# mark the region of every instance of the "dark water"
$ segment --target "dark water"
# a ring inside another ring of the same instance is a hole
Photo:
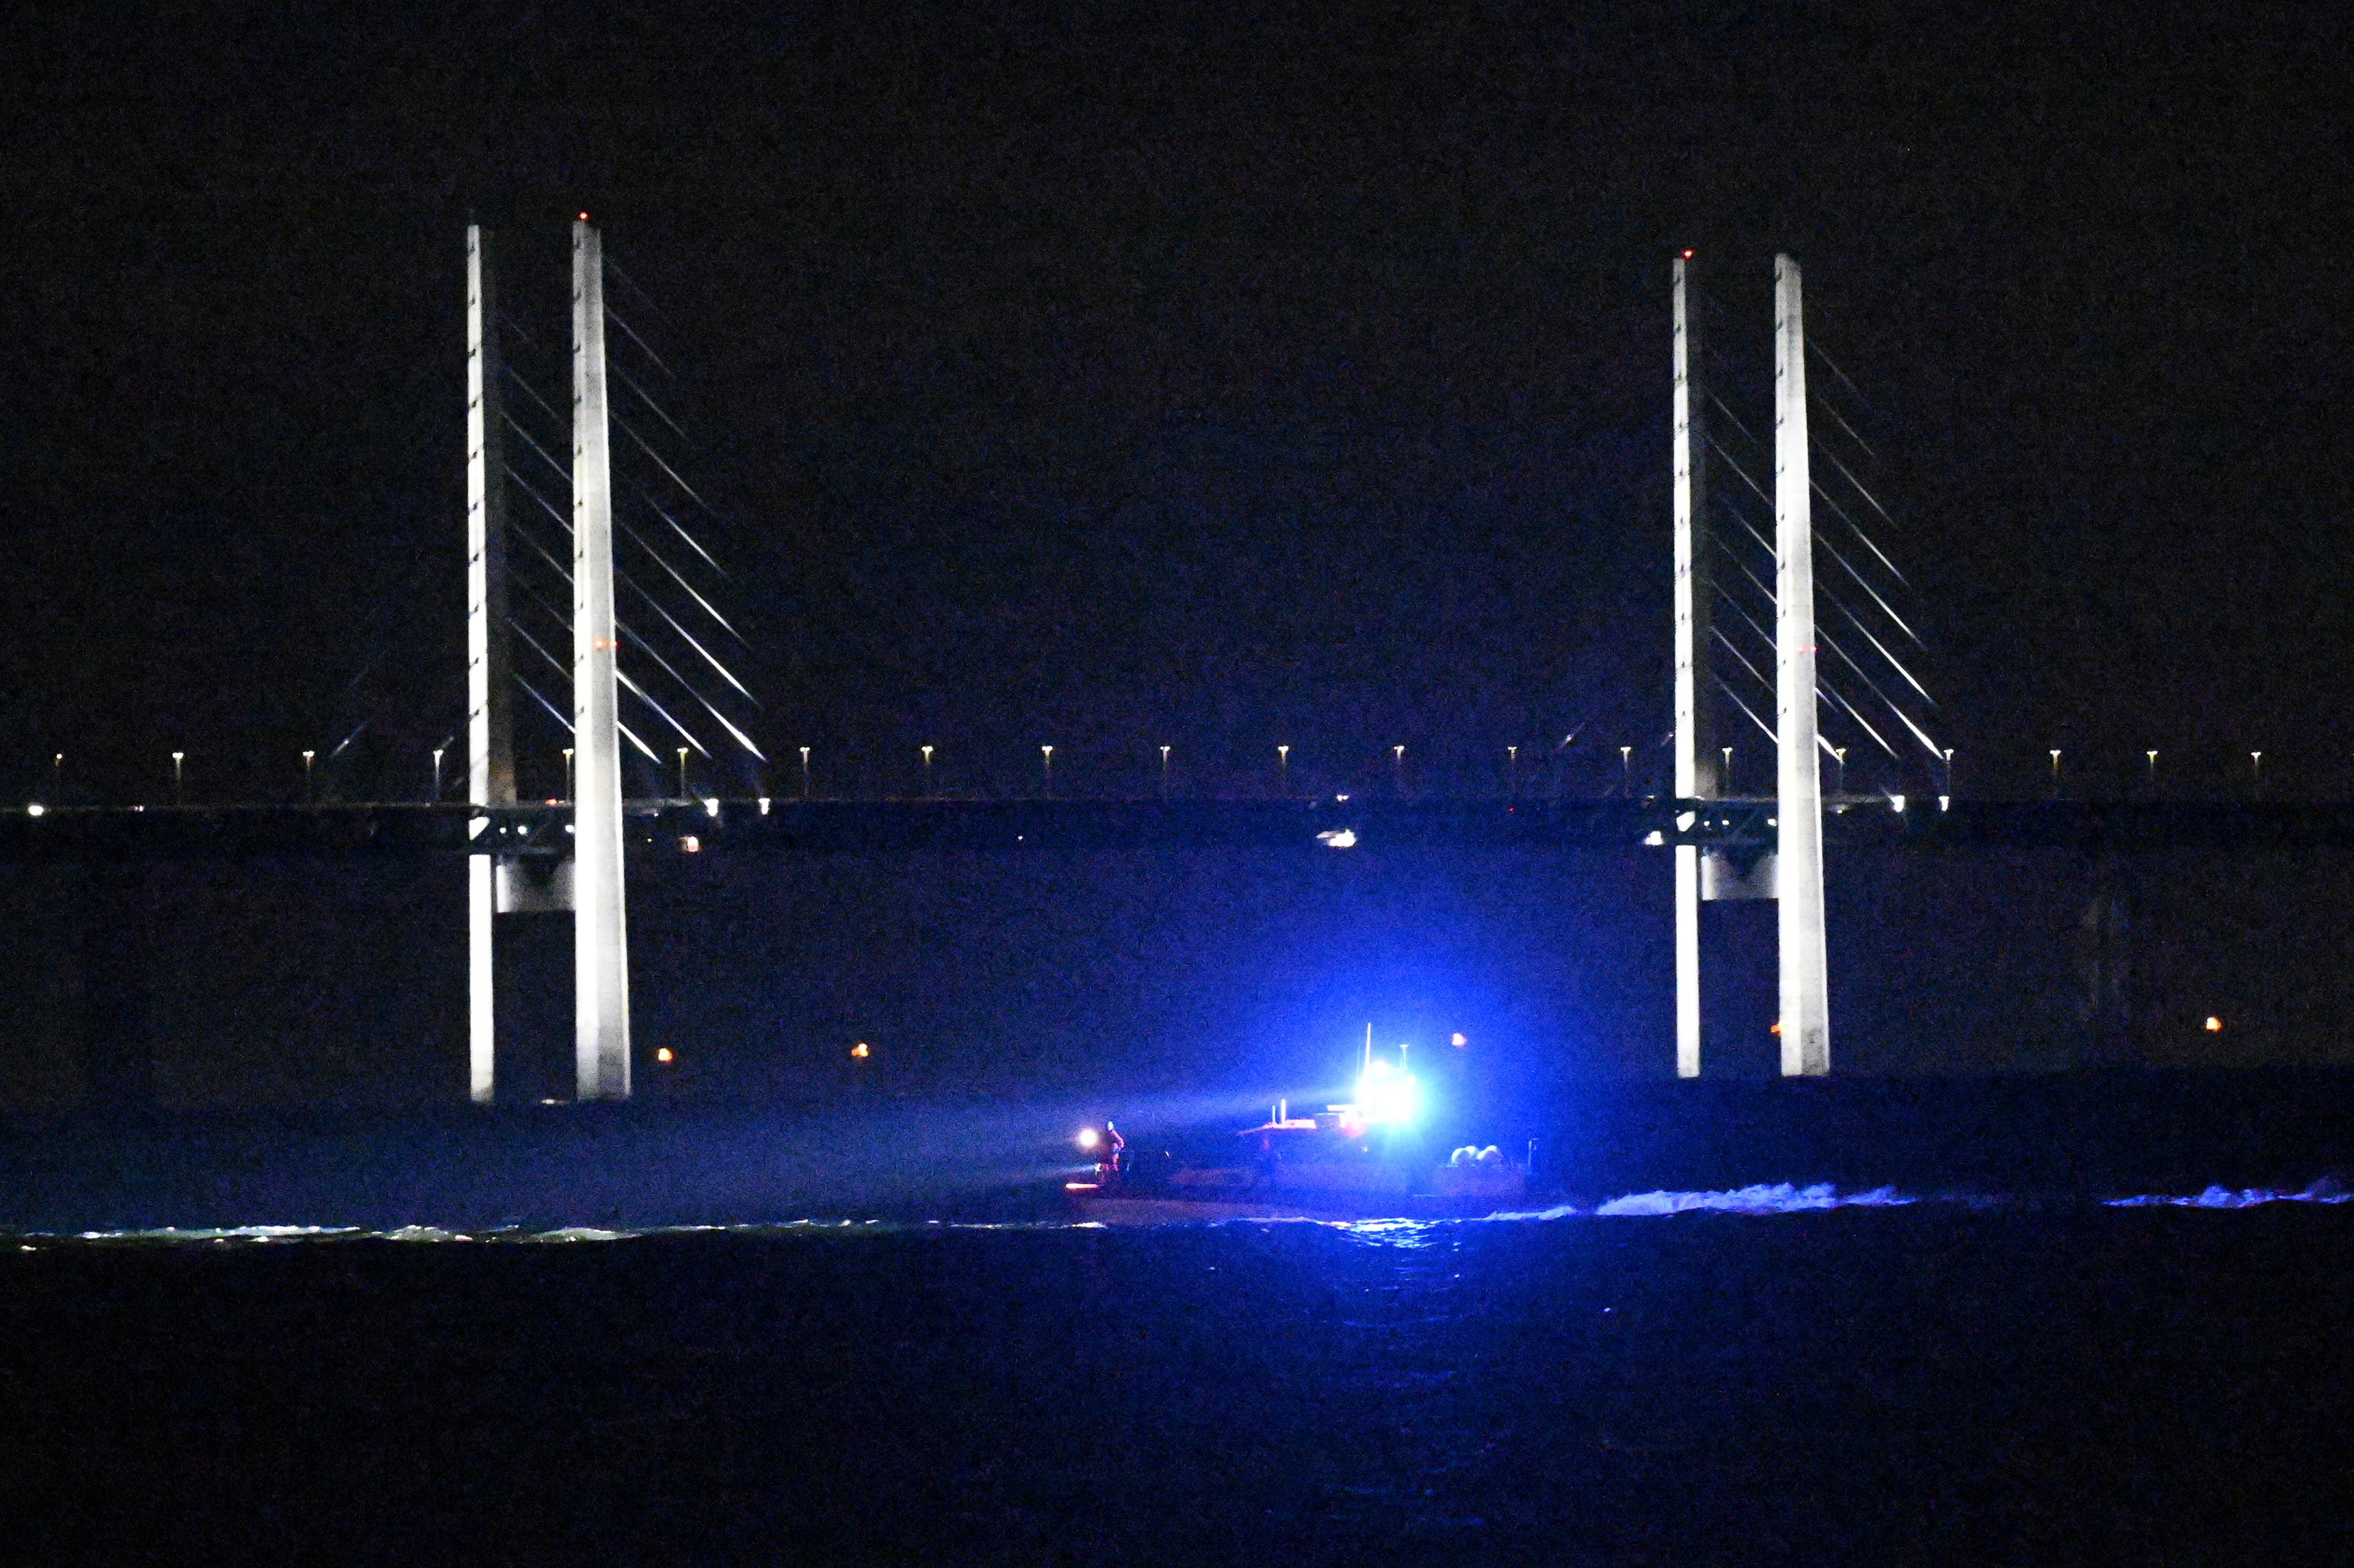
[[[1706,1209],[1428,1224],[1234,1224],[1117,1231],[1066,1226],[837,1225],[489,1239],[7,1239],[0,1271],[0,1519],[22,1561],[771,1562],[1006,1563],[2347,1561],[2354,1319],[2354,1204],[2212,1192],[2202,1206],[2021,1200],[1808,1206],[1804,1194],[1759,1192]]]

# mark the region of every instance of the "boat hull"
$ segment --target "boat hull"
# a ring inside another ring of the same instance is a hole
[[[1174,1185],[1139,1189],[1121,1185],[1088,1186],[1067,1191],[1076,1209],[1087,1220],[1111,1225],[1296,1220],[1329,1223],[1480,1217],[1525,1205],[1529,1199],[1525,1180],[1518,1171],[1481,1173],[1485,1180],[1435,1181],[1436,1190],[1414,1191],[1401,1183],[1348,1189],[1318,1183],[1253,1186]]]

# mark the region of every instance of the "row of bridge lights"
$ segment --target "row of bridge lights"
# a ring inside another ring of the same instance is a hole
[[[2062,763],[2064,751],[2061,748],[2051,748],[2049,752],[2052,782],[2056,791],[2062,781]],[[2158,774],[2158,762],[2160,753],[2157,748],[2144,751],[2148,782],[2155,786]],[[2260,789],[2262,781],[2261,763],[2264,753],[2261,750],[2252,750],[2247,753],[2251,760],[2251,779]],[[1947,789],[1950,793],[1950,763],[1953,753],[1949,750],[1945,753],[1947,765]]]
[[[181,804],[184,794],[186,751],[171,751],[173,804]],[[812,794],[811,746],[798,747],[802,797]],[[443,795],[445,747],[431,749],[433,800]],[[305,801],[313,799],[316,750],[306,748],[299,753],[302,764]],[[676,750],[679,799],[693,798],[688,780],[689,747]],[[1040,746],[1044,792],[1053,794],[1055,745]],[[925,795],[931,794],[935,745],[919,746]],[[1631,763],[1634,746],[1618,747],[1622,765],[1621,796],[1632,795]],[[1520,746],[1506,746],[1509,792],[1517,797]],[[1955,750],[1946,747],[1939,754],[1943,773],[1943,794],[1951,797]],[[1844,768],[1848,747],[1831,747],[1835,771],[1834,793],[1844,793]],[[1168,792],[1172,747],[1165,744],[1158,747],[1161,791]],[[1288,789],[1289,745],[1276,746],[1278,788]],[[1403,791],[1405,745],[1392,746],[1394,784]],[[2062,784],[2063,747],[2048,750],[2052,787],[2057,790]],[[53,796],[62,800],[64,752],[53,754]],[[565,799],[572,797],[575,750],[568,747],[562,750],[566,779]],[[2250,750],[2252,781],[2261,788],[2263,750]],[[2148,781],[2156,784],[2159,749],[2144,751]],[[1720,747],[1725,777],[1730,778],[1734,747]],[[27,810],[39,816],[46,808],[35,801]]]

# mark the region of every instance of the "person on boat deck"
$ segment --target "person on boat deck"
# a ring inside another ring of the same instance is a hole
[[[1112,1122],[1108,1119],[1105,1124],[1098,1161],[1099,1172],[1106,1177],[1119,1173],[1125,1147],[1125,1139]]]

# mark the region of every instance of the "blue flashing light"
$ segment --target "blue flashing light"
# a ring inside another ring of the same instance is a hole
[[[1384,1060],[1374,1060],[1368,1065],[1358,1082],[1355,1098],[1358,1111],[1365,1125],[1400,1125],[1410,1123],[1420,1110],[1418,1085],[1415,1075]]]

